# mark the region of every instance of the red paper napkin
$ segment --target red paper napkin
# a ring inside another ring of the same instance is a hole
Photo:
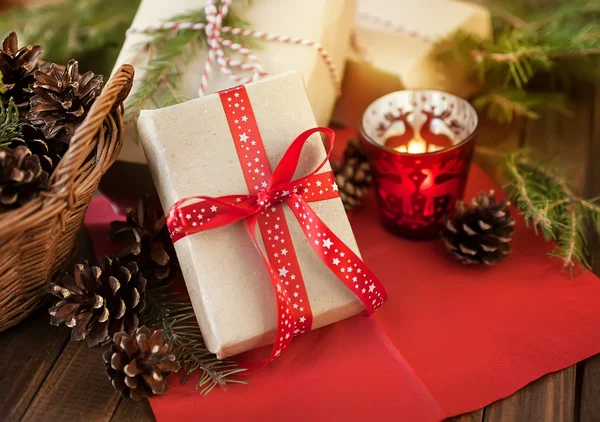
[[[372,199],[368,206],[352,215],[351,220],[363,257],[385,284],[390,295],[388,303],[372,318],[356,317],[298,338],[281,358],[262,371],[249,377],[250,385],[232,385],[227,391],[217,388],[206,397],[199,396],[191,379],[184,387],[173,382],[167,395],[150,400],[158,421],[179,421],[200,419],[231,420],[235,417],[247,420],[390,420],[433,421],[477,409],[506,396],[543,375],[566,367],[600,352],[600,281],[588,271],[572,279],[567,272],[560,272],[560,261],[545,256],[553,247],[525,227],[522,219],[518,218],[511,257],[494,267],[464,267],[451,260],[440,241],[418,242],[401,239],[386,232],[377,222],[376,208]],[[116,217],[104,198],[96,197],[88,211],[86,226],[98,240],[95,247],[99,254],[109,250],[102,241],[108,222]],[[473,166],[467,189],[468,198],[495,186],[479,168]]]
[[[390,295],[388,302],[375,316],[376,320],[448,416],[474,410],[507,396],[545,374],[562,369],[600,352],[600,280],[587,271],[571,279],[568,271],[561,271],[561,261],[546,257],[555,245],[545,242],[526,227],[522,218],[518,218],[512,245],[513,254],[495,267],[467,267],[450,260],[442,242],[417,242],[401,239],[389,234],[377,223],[375,207],[368,207],[353,215],[351,220],[364,260],[384,283]],[[469,198],[494,186],[479,167],[473,166],[466,194]]]

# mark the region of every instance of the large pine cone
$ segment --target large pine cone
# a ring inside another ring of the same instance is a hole
[[[373,181],[372,172],[368,161],[363,149],[360,144],[359,140],[356,139],[349,142],[344,153],[344,157],[341,163],[334,163],[333,168],[339,193],[346,210],[350,210],[361,204],[362,198],[371,186]]]
[[[132,333],[139,325],[139,315],[145,307],[145,298],[146,279],[141,275],[135,262],[130,262],[123,266],[117,259],[104,256],[100,261],[100,266],[91,266],[86,262],[75,265],[74,276],[63,274],[57,278],[56,283],[50,283],[49,292],[61,299],[49,308],[52,325],[59,325],[63,323],[72,328],[72,339],[77,341],[86,338],[89,347],[109,343],[114,334],[121,331]]]
[[[0,213],[12,209],[17,208],[39,195],[40,192],[46,190],[48,186],[48,173],[42,169],[39,158],[31,153],[31,152],[26,146],[20,146],[13,149],[0,147]]]
[[[102,355],[106,365],[106,373],[115,389],[120,392],[123,397],[132,399],[136,401],[166,392],[167,388],[166,377],[171,373],[180,371],[180,364],[171,352],[171,348],[162,330],[158,330],[151,334],[149,329],[143,326],[130,335],[124,332],[115,333],[110,349]]]
[[[42,47],[38,45],[34,46],[25,46],[21,48],[18,47],[18,39],[16,33],[12,31],[3,42],[2,48],[0,51],[0,72],[5,91],[1,96],[2,103],[6,106],[12,97],[21,114],[24,115],[29,106],[29,100],[32,95],[32,91],[30,85],[35,81],[34,74],[38,68],[38,61],[43,51]]]
[[[140,200],[136,208],[130,208],[126,210],[126,221],[116,221],[111,223],[111,239],[117,243],[127,245],[118,255],[123,259],[135,259],[142,273],[150,280],[165,280],[178,268],[178,264],[174,248],[168,230],[163,212],[160,204],[149,195],[144,195]]]
[[[52,64],[49,69],[35,71],[35,81],[31,87],[34,95],[31,99],[31,109],[26,117],[31,123],[42,131],[46,139],[57,138],[64,142],[68,143],[77,128],[82,122],[102,88],[102,76],[87,72],[80,76],[78,62],[71,59],[65,68]]]
[[[456,201],[456,216],[446,219],[442,235],[448,250],[458,261],[464,264],[479,264],[494,265],[501,259],[510,254],[511,250],[509,243],[512,239],[512,235],[514,231],[515,220],[511,217],[509,207],[511,202],[503,201],[497,204],[494,191],[490,191],[489,196],[481,193],[477,198],[473,198],[470,208],[462,201]]]

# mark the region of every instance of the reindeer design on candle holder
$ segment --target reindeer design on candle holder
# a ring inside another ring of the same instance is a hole
[[[401,91],[382,98],[388,100],[373,103],[363,117],[363,135],[366,139],[367,152],[373,165],[379,200],[384,220],[393,221],[395,226],[410,231],[426,230],[433,233],[444,215],[451,211],[455,200],[462,196],[473,149],[472,144],[463,140],[470,140],[477,123],[477,116],[467,102],[451,95],[435,91],[424,91],[419,96],[412,92]],[[395,94],[402,94],[397,102],[392,99]]]

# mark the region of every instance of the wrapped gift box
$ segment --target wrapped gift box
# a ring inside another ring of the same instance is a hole
[[[234,2],[232,10],[250,24],[250,28],[283,36],[299,37],[321,44],[330,55],[338,71],[338,79],[342,78],[356,6],[355,0],[306,0],[302,1],[290,0],[254,0],[244,7],[244,2]],[[315,48],[306,46],[287,44],[275,41],[270,42],[251,39],[257,44],[253,51],[258,56],[265,71],[273,75],[292,70],[300,72],[304,77],[308,95],[312,109],[320,125],[328,125],[332,113],[338,90],[323,59]],[[149,25],[162,23],[177,15],[198,9],[205,4],[196,0],[142,0],[131,28],[143,28]],[[183,94],[189,98],[196,98],[206,59],[206,50],[187,65],[183,73]],[[139,59],[139,47],[147,38],[146,34],[134,33],[127,38],[114,69],[123,63],[136,63]],[[119,159],[126,162],[144,163],[145,159],[134,130],[128,130],[125,136],[124,144]],[[216,66],[211,76],[207,93],[215,92],[239,84],[220,74]],[[144,78],[146,73],[142,65],[136,68],[136,79]],[[131,96],[135,95],[136,87],[135,82]],[[153,108],[149,102],[148,108]]]
[[[221,358],[271,343],[277,325],[276,300],[268,273],[243,223],[239,222],[219,229],[197,233],[180,239],[175,245],[191,300],[208,348]],[[139,119],[138,128],[146,156],[165,212],[179,200],[199,195],[214,197],[247,193],[248,189],[219,95],[208,96],[159,110],[143,111]],[[290,144],[298,135],[316,124],[301,76],[297,73],[287,73],[247,85],[247,90],[271,167],[275,167]],[[289,208],[283,207],[306,287],[313,316],[313,329],[327,325],[361,312],[364,308],[359,299],[318,259]],[[309,204],[324,222],[350,249],[358,254],[358,249],[341,201],[338,197]],[[314,139],[305,146],[297,175],[307,175],[325,158],[325,150],[319,137],[313,134]],[[331,171],[327,164],[321,171]]]
[[[335,109],[333,120],[345,126],[357,128],[363,112],[370,103],[381,96],[402,89],[439,89],[467,98],[475,93],[478,87],[473,74],[458,63],[442,62],[436,57],[435,42],[459,30],[484,38],[491,37],[491,18],[488,10],[480,6],[452,0],[395,0],[359,0],[354,49],[350,50],[340,98]],[[388,27],[377,18],[393,22],[394,28]],[[404,28],[401,32],[394,30],[396,26]]]

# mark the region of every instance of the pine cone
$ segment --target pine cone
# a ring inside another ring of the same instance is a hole
[[[102,355],[106,366],[106,373],[113,386],[123,397],[132,399],[136,401],[166,392],[167,388],[166,377],[173,372],[179,372],[180,364],[171,352],[171,348],[162,330],[158,330],[151,334],[150,330],[143,326],[130,335],[124,332],[116,333],[109,350]]]
[[[503,201],[497,204],[494,191],[490,191],[488,197],[482,192],[477,198],[473,198],[471,208],[462,201],[457,201],[456,206],[457,213],[454,217],[446,219],[442,235],[448,250],[457,260],[464,264],[479,264],[494,265],[501,259],[510,254],[511,250],[509,243],[512,239],[512,235],[514,231],[515,220],[510,216],[510,202]]]
[[[47,172],[50,176],[69,147],[69,144],[57,139],[46,140],[41,130],[29,124],[23,124],[21,127],[23,131],[23,138],[13,138],[10,144],[10,148],[15,148],[19,146],[26,146],[30,150],[32,154],[38,156],[43,170]]]
[[[35,74],[35,81],[31,87],[34,95],[31,99],[31,109],[26,117],[33,125],[41,129],[46,139],[57,138],[67,143],[70,139],[87,114],[94,101],[101,91],[102,83],[102,76],[87,72],[80,75],[77,61],[71,59],[64,69],[53,64],[46,71],[38,70]]]
[[[42,191],[46,190],[48,186],[48,173],[42,169],[39,158],[31,153],[31,152],[26,146],[20,146],[13,149],[0,147],[0,213],[23,205],[38,195]]]
[[[19,49],[18,44],[18,39],[16,33],[12,31],[3,42],[2,48],[0,51],[0,72],[5,91],[1,96],[3,105],[8,105],[9,99],[13,98],[21,114],[24,115],[29,107],[29,100],[32,95],[32,91],[30,85],[35,81],[34,74],[38,68],[38,60],[43,51],[42,47],[38,45],[32,46],[25,46]]]
[[[123,266],[117,259],[105,256],[100,261],[100,266],[92,266],[85,262],[75,265],[74,276],[64,274],[58,277],[55,283],[50,283],[48,292],[62,299],[49,308],[52,325],[64,324],[73,328],[71,338],[78,341],[87,338],[88,348],[101,344],[107,344],[115,333],[122,331],[131,333],[138,327],[139,317],[145,306],[145,294],[146,280],[139,271],[136,263],[132,261]]]
[[[41,133],[39,133],[40,136],[29,136],[25,134],[25,132],[27,125],[24,125],[24,134],[23,138],[14,138],[10,143],[10,148],[15,148],[21,146],[27,147],[33,155],[38,156],[42,169],[50,175],[53,171],[68,148],[67,144],[53,140],[46,141]],[[35,133],[36,132],[34,128],[30,132]]]
[[[362,198],[366,193],[372,184],[373,178],[369,163],[362,147],[357,139],[349,142],[345,151],[343,161],[333,166],[333,170],[336,178],[336,182],[343,203],[346,210],[350,210],[361,204]]]
[[[138,203],[137,208],[130,208],[126,210],[126,221],[116,221],[111,223],[111,239],[117,243],[127,245],[125,249],[118,254],[121,258],[126,257],[135,259],[142,273],[151,280],[164,280],[178,267],[175,251],[168,230],[162,209],[159,204],[148,195],[144,195]]]

